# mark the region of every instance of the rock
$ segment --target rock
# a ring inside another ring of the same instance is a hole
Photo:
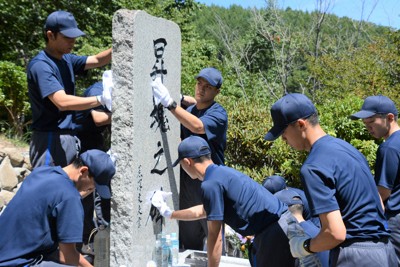
[[[20,167],[23,165],[24,161],[24,155],[19,151],[15,148],[3,148],[2,151],[7,154],[10,159],[11,163],[13,167]]]
[[[14,170],[17,177],[19,183],[22,182],[25,178],[27,176],[31,173],[29,169],[22,167],[15,167]]]
[[[0,190],[0,199],[4,199],[3,200],[6,206],[9,203],[14,196],[15,194],[12,192],[10,192],[6,190],[2,190],[1,192]]]
[[[0,182],[2,186],[2,190],[3,189],[10,191],[15,187],[16,187],[18,183],[18,179],[12,166],[9,158],[8,156],[3,159],[0,165]]]

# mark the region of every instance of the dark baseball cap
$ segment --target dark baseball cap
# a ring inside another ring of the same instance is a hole
[[[300,204],[303,205],[303,202],[300,195],[295,191],[291,189],[284,189],[274,194],[279,200],[289,206],[296,204]]]
[[[74,17],[71,13],[64,11],[56,11],[52,13],[47,17],[44,27],[44,30],[50,30],[55,32],[59,32],[66,36],[67,37],[72,38],[76,38],[85,35],[85,33],[78,28],[77,23]]]
[[[179,164],[180,161],[185,158],[198,158],[212,153],[209,146],[206,140],[200,137],[196,136],[190,136],[182,141],[179,145],[178,148],[178,159],[173,163],[173,167],[174,167]]]
[[[196,76],[195,77],[196,79],[200,77],[203,78],[208,81],[208,83],[212,86],[219,88],[222,86],[223,79],[221,73],[216,69],[212,67],[208,67],[210,68],[205,68],[201,70],[199,74]]]
[[[262,184],[267,190],[273,194],[286,188],[286,184],[285,180],[282,176],[276,175],[271,175],[273,176],[266,177]]]
[[[283,132],[290,123],[294,122],[299,119],[308,117],[312,115],[318,113],[314,105],[308,97],[303,94],[297,93],[290,93],[292,94],[287,94],[274,103],[270,110],[273,121],[273,126],[268,132],[265,136],[264,139],[268,141],[272,141],[278,138]]]
[[[100,150],[93,149],[85,152],[80,155],[80,158],[85,166],[87,166],[91,175],[93,175],[95,182],[96,190],[101,197],[105,199],[110,199],[111,197],[110,183],[116,171],[114,164],[110,156],[106,153]]]
[[[398,116],[398,112],[393,101],[387,97],[382,95],[378,95],[376,96],[370,96],[365,99],[361,109],[360,111],[351,115],[350,118],[354,120],[359,119],[363,119],[368,118],[377,114],[386,114],[391,113]]]

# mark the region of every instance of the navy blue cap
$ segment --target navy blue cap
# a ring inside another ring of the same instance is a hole
[[[303,94],[297,93],[292,93],[284,96],[274,103],[270,110],[273,121],[273,126],[265,136],[264,139],[270,141],[277,139],[283,132],[290,123],[294,122],[299,119],[308,117],[312,115],[318,113],[314,105],[308,97]]]
[[[286,184],[285,180],[282,176],[276,175],[266,177],[262,184],[267,190],[273,194],[286,188]]]
[[[391,113],[398,116],[398,112],[393,101],[387,97],[382,95],[377,95],[379,96],[370,96],[366,98],[364,102],[360,111],[351,115],[350,118],[353,119],[363,119],[368,118],[377,114],[386,114]]]
[[[205,68],[201,70],[199,74],[196,76],[195,77],[196,79],[200,77],[206,79],[210,85],[215,87],[220,88],[222,85],[223,79],[221,74],[217,69],[210,67],[209,68]]]
[[[178,148],[178,159],[173,163],[173,167],[174,167],[184,158],[196,158],[210,154],[211,154],[211,151],[209,146],[206,140],[200,137],[196,136],[190,136],[182,141],[179,145]]]
[[[291,189],[284,189],[274,194],[278,199],[284,203],[289,206],[296,204],[300,204],[303,205],[303,202],[300,195],[295,191]]]
[[[106,153],[100,150],[94,149],[85,152],[80,155],[80,158],[85,166],[87,166],[90,174],[94,176],[96,190],[101,197],[105,199],[110,199],[111,197],[110,182],[116,171],[114,164],[110,156]]]
[[[64,11],[56,11],[52,13],[47,17],[44,27],[44,30],[51,30],[55,32],[59,32],[66,36],[67,37],[72,38],[76,38],[85,35],[85,33],[78,28],[77,23],[74,17],[71,13]]]

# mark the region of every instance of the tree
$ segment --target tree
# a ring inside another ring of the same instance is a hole
[[[27,84],[25,70],[21,67],[17,66],[13,63],[4,61],[0,61],[0,110],[7,110],[7,121],[11,123],[12,133],[17,135],[18,137],[22,137],[27,123],[25,119],[30,112],[29,107],[28,97],[26,91]]]

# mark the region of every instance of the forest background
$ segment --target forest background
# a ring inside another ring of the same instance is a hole
[[[120,9],[143,10],[152,15],[173,21],[179,25],[182,33],[182,93],[193,95],[195,82],[194,76],[204,67],[213,66],[221,70],[225,81],[217,99],[227,110],[229,120],[226,164],[243,172],[260,183],[267,175],[282,174],[291,186],[300,186],[299,169],[307,154],[293,150],[280,139],[274,142],[263,141],[264,134],[273,126],[269,111],[273,103],[287,92],[305,93],[316,104],[323,129],[331,135],[348,141],[366,156],[373,172],[376,149],[382,140],[374,140],[365,129],[362,122],[349,120],[348,116],[360,109],[364,98],[370,95],[382,94],[391,98],[399,107],[400,81],[400,31],[367,22],[338,17],[327,13],[331,0],[316,0],[315,11],[307,12],[277,8],[276,0],[266,0],[265,8],[247,9],[234,5],[227,8],[215,6],[206,6],[192,0],[88,0],[82,1],[60,0],[18,0],[12,1],[0,0],[0,13],[3,22],[0,28],[0,132],[11,138],[29,141],[31,117],[25,70],[28,63],[44,46],[42,27],[48,14],[56,10],[66,10],[74,14],[80,28],[88,35],[84,38],[78,38],[73,53],[89,56],[112,46],[112,15]],[[106,68],[90,71],[87,76],[78,79],[77,86],[80,93],[93,82],[101,79],[101,74]]]

